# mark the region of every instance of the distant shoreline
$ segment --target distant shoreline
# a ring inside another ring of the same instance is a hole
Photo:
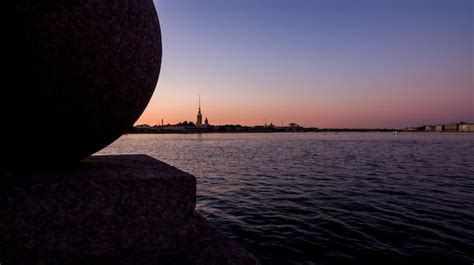
[[[291,123],[287,126],[276,126],[272,124],[268,125],[249,126],[235,125],[230,124],[224,125],[210,125],[206,123],[205,125],[195,125],[194,123],[185,121],[174,125],[159,125],[151,126],[147,124],[137,125],[129,129],[127,133],[134,134],[192,134],[215,133],[271,133],[286,132],[290,133],[297,132],[389,132],[393,133],[408,132],[432,132],[441,133],[452,132],[457,133],[470,132],[474,132],[474,124],[464,123],[464,122],[439,125],[426,125],[415,127],[397,128],[328,128],[306,127],[301,126],[295,123]]]
[[[256,133],[260,134],[271,133],[348,133],[346,132],[373,133],[380,132],[397,134],[400,133],[425,133],[448,134],[470,134],[474,132],[435,132],[417,131],[401,130],[379,129],[322,129],[317,131],[203,131],[199,132],[195,131],[154,131],[140,132],[132,131],[125,134],[233,134],[245,134]]]

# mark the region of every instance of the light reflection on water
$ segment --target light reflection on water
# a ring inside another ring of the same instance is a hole
[[[252,252],[265,264],[317,264],[382,262],[387,263],[428,263],[471,264],[474,260],[474,140],[474,134],[403,133],[396,135],[389,133],[273,133],[275,134],[126,135],[98,154],[144,153],[191,173],[198,178],[198,195],[197,210],[209,220]]]

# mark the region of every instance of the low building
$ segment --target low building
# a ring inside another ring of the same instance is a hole
[[[430,125],[426,125],[424,129],[424,131],[429,132],[437,131],[436,130],[436,126]]]
[[[140,125],[136,125],[135,128],[139,129],[148,130],[152,128],[150,125],[146,124],[142,124]]]
[[[452,123],[454,124],[450,124],[444,125],[444,131],[449,132],[458,132],[459,130],[459,128],[460,124],[458,123]]]
[[[443,132],[445,128],[445,126],[443,125],[436,125],[435,127],[435,131],[438,132]]]
[[[474,132],[474,124],[460,124],[459,127],[459,131],[462,132]]]
[[[159,129],[163,132],[184,132],[186,130],[186,126],[176,126],[170,125],[172,126],[163,126]]]
[[[286,130],[296,132],[296,131],[300,131],[304,128],[303,127],[295,123],[289,123],[288,127],[287,127],[288,129]]]
[[[153,128],[149,125],[146,124],[143,124],[135,126],[135,130],[136,132],[145,133],[150,132]]]

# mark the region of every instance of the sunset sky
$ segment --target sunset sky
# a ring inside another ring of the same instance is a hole
[[[200,93],[203,117],[208,117],[211,124],[229,124],[258,125],[267,121],[278,125],[294,122],[304,126],[331,127],[399,127],[474,120],[474,46],[474,1],[467,0],[245,0],[155,0],[162,28],[163,48],[162,70],[153,98],[137,123],[158,124],[163,118],[165,123],[175,123],[186,120],[195,122]]]

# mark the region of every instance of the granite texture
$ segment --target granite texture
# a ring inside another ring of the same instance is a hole
[[[5,264],[258,264],[257,260],[242,247],[217,231],[205,220],[195,212],[196,194],[196,181],[193,176],[147,156],[139,155],[125,155],[123,156],[93,156],[72,168],[26,175],[4,176],[0,180],[0,263]]]
[[[160,27],[156,11],[152,0],[129,1],[125,0],[95,0],[91,1],[69,0],[16,0],[13,5],[13,17],[8,25],[9,33],[6,52],[12,57],[6,64],[5,82],[9,86],[2,89],[2,98],[9,106],[2,106],[2,122],[7,125],[1,129],[6,135],[2,144],[2,150],[6,155],[1,167],[33,167],[50,165],[53,169],[57,164],[77,161],[94,153],[112,142],[132,126],[142,113],[150,99],[156,86],[161,66],[162,50]]]

